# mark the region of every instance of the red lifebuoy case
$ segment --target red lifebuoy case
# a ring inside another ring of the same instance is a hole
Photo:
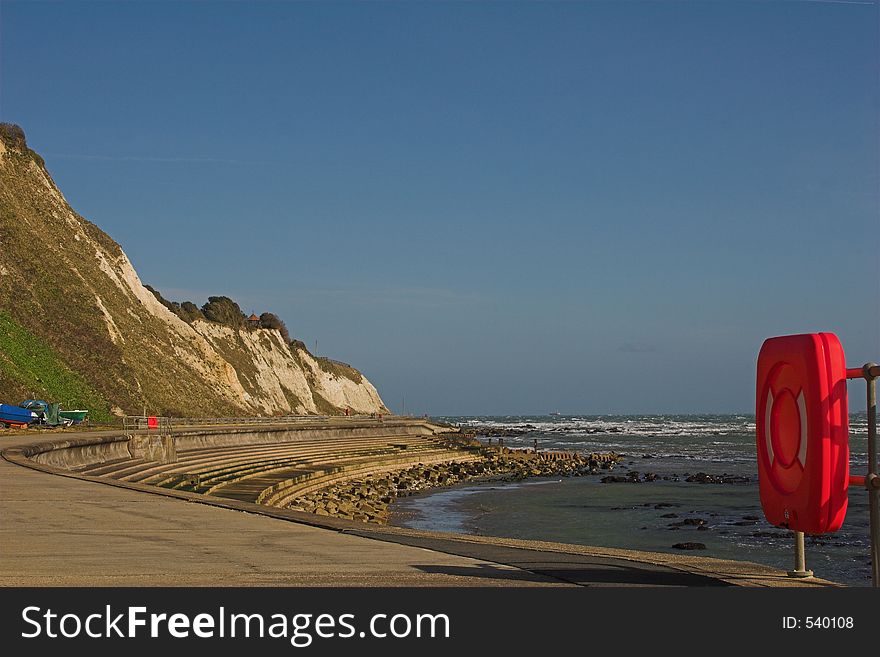
[[[845,356],[839,340],[833,333],[816,333],[769,338],[764,343],[758,356],[756,395],[756,429],[760,498],[766,519],[773,525],[811,534],[820,534],[835,531],[842,525],[847,510],[849,474],[848,415]]]

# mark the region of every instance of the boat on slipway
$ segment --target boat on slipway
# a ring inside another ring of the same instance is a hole
[[[17,406],[6,404],[0,404],[0,426],[5,427],[13,426],[18,427],[26,426],[31,423],[37,421],[39,417],[37,413],[31,410]]]
[[[89,410],[59,410],[58,417],[70,420],[74,424],[80,424],[85,420]]]

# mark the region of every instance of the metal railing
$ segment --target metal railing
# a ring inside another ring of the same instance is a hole
[[[274,416],[226,417],[179,417],[161,418],[168,421],[170,427],[213,426],[225,426],[250,425],[257,426],[280,425],[322,424],[331,422],[336,423],[373,421],[378,422],[408,420],[416,419],[409,416],[385,414],[379,415],[358,414],[349,416],[341,415],[296,415]],[[125,418],[124,423],[127,429],[134,419],[140,423],[131,428],[146,429],[146,418]]]
[[[128,432],[133,431],[156,431],[160,433],[169,433],[173,425],[171,418],[158,416],[125,416],[123,419],[123,429]]]

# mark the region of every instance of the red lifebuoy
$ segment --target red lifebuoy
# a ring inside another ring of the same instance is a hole
[[[770,338],[764,342],[758,358],[756,396],[756,428],[760,497],[766,519],[774,525],[813,534],[835,531],[842,525],[846,513],[849,469],[845,354],[837,337],[829,332]]]

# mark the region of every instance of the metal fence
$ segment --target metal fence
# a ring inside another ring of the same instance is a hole
[[[344,422],[385,421],[407,420],[412,419],[408,416],[390,415],[374,416],[362,414],[360,415],[341,416],[315,415],[297,415],[254,417],[182,418],[176,417],[170,418],[171,425],[175,427],[194,426],[275,425],[294,424],[335,423]]]
[[[160,433],[169,433],[173,425],[172,418],[157,416],[125,416],[123,419],[123,429],[128,432],[133,431],[156,431]]]
[[[139,431],[158,430],[164,434],[173,428],[211,426],[256,426],[324,424],[334,423],[395,422],[427,419],[408,415],[379,414],[357,414],[348,416],[342,415],[296,415],[274,416],[224,417],[152,417],[152,426],[150,416],[125,416],[122,421],[125,431]]]

